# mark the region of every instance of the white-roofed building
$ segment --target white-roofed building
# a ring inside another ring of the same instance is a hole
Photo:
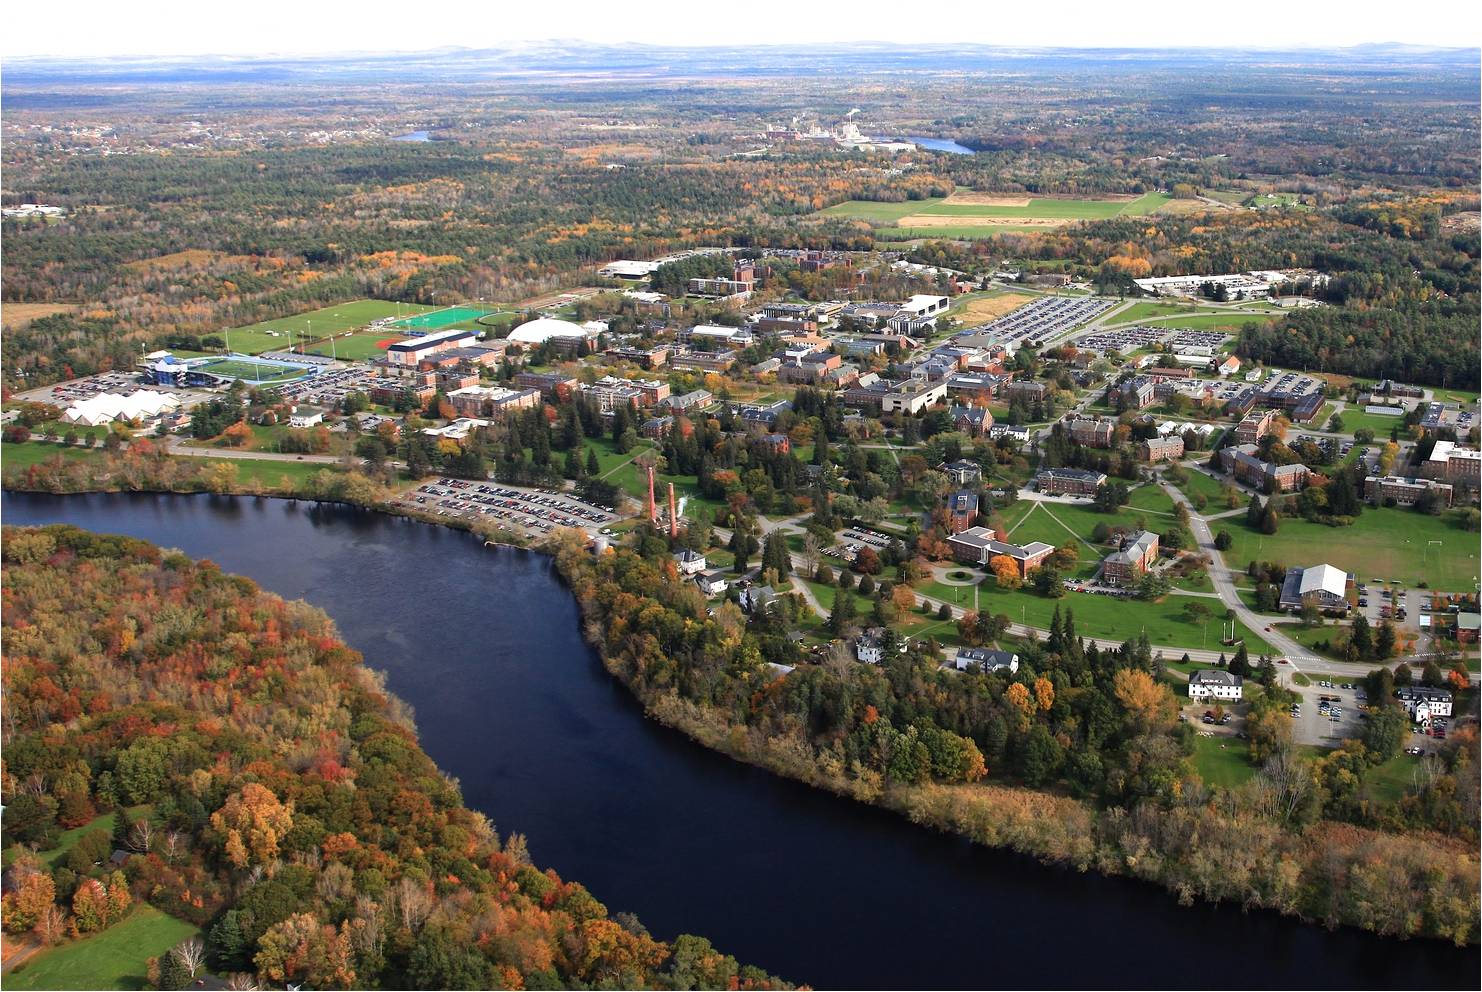
[[[77,402],[65,411],[62,418],[65,423],[94,426],[119,420],[128,421],[152,419],[179,407],[179,401],[174,395],[148,390],[139,390],[130,394],[104,393]]]
[[[528,345],[538,345],[543,344],[555,338],[588,338],[592,332],[572,322],[556,318],[543,317],[517,326],[506,338],[512,343]]]
[[[1346,610],[1349,606],[1346,596],[1349,577],[1347,572],[1329,564],[1320,564],[1304,568],[1290,568],[1286,574],[1280,599],[1280,606],[1284,609],[1300,610],[1308,604],[1323,609]]]

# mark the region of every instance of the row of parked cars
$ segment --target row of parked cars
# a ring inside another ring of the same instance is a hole
[[[503,519],[530,530],[549,534],[556,526],[573,527],[605,523],[613,519],[611,509],[594,507],[550,490],[526,491],[445,478],[421,486],[410,500],[441,515],[485,515]]]

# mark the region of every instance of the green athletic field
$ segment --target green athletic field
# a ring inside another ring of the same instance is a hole
[[[1358,575],[1364,581],[1395,578],[1414,586],[1424,579],[1432,589],[1455,592],[1473,592],[1478,573],[1478,536],[1455,525],[1459,511],[1449,511],[1437,518],[1402,508],[1366,508],[1350,527],[1337,528],[1292,517],[1283,517],[1276,535],[1264,535],[1245,526],[1243,515],[1238,515],[1218,521],[1214,528],[1228,530],[1234,542],[1223,558],[1234,568],[1244,568],[1250,560],[1268,560],[1294,567],[1328,563]]]
[[[442,309],[428,312],[394,322],[391,326],[399,329],[418,330],[442,330],[465,324],[477,326],[475,322],[481,317],[494,312],[486,307],[453,306]]]
[[[202,371],[252,382],[286,382],[301,377],[302,372],[287,366],[275,364],[266,364],[228,359],[207,363],[198,367]]]
[[[378,330],[357,332],[344,336],[337,337],[332,341],[324,340],[306,349],[307,353],[334,357],[342,360],[363,361],[384,355],[386,343],[403,340],[405,337],[388,329]]]
[[[308,335],[312,339],[363,327],[374,321],[390,317],[402,317],[432,310],[429,306],[365,299],[334,305],[292,316],[265,321],[224,332],[231,350],[247,354],[257,354],[264,351],[289,349],[291,331],[293,344],[297,346],[301,336]]]

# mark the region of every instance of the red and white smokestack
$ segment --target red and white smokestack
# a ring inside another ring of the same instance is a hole
[[[652,465],[646,466],[647,471],[648,493],[648,513],[651,523],[657,524],[657,510],[655,498],[654,479],[654,470]]]

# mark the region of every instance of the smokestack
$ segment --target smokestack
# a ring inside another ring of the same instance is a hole
[[[668,485],[669,511],[670,518],[669,535],[672,539],[677,536],[677,522],[676,501],[674,484],[671,481]]]
[[[648,494],[648,512],[651,523],[657,524],[657,511],[655,499],[654,482],[654,470],[652,465],[646,466],[647,472]]]

